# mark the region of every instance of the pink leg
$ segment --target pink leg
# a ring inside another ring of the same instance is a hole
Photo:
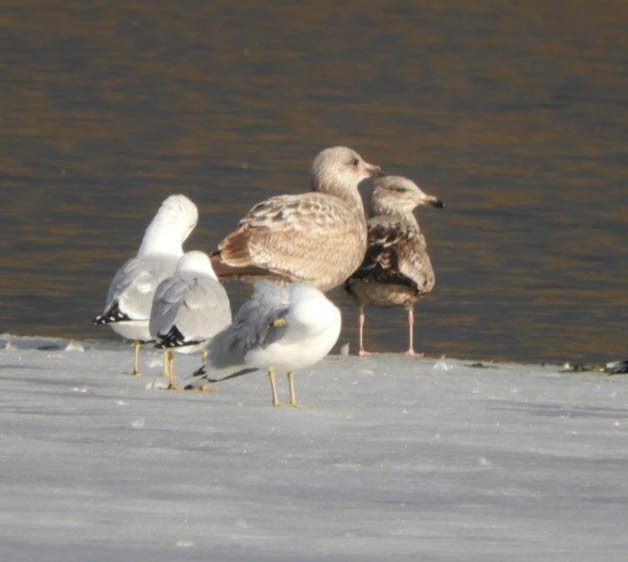
[[[418,353],[414,351],[413,338],[414,340],[414,319],[413,308],[415,307],[409,307],[408,310],[408,331],[409,345],[408,350],[404,353],[411,356],[422,357],[424,356],[424,353]]]
[[[365,350],[363,343],[363,332],[365,320],[364,310],[364,306],[361,304],[359,315],[359,343],[358,356],[372,355],[372,353]]]

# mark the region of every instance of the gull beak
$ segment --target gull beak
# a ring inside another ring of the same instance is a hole
[[[436,197],[434,196],[423,193],[421,193],[421,196],[417,204],[418,205],[429,205],[436,208],[445,208],[445,203]]]
[[[380,166],[372,164],[365,162],[365,167],[366,171],[369,175],[369,177],[380,177],[384,175]]]
[[[284,326],[287,324],[285,318],[280,317],[269,323],[269,327],[274,328]]]

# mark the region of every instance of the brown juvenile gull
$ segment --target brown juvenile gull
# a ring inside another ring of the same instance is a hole
[[[362,264],[345,283],[345,289],[359,306],[359,356],[368,354],[363,345],[364,309],[365,304],[383,307],[403,306],[408,312],[409,344],[406,354],[417,355],[413,343],[414,305],[417,300],[431,291],[435,283],[435,276],[427,249],[426,240],[412,211],[418,206],[428,204],[442,209],[443,203],[435,197],[424,193],[412,180],[397,176],[386,176],[374,181],[370,204],[370,218],[368,222],[368,248]]]
[[[279,195],[257,204],[240,221],[238,227],[221,241],[212,256],[212,265],[220,280],[241,279],[248,281],[263,278],[279,281],[299,281],[308,283],[324,292],[341,285],[360,264],[366,250],[366,219],[358,187],[361,180],[381,174],[381,167],[365,162],[358,153],[348,147],[332,147],[322,150],[314,159],[311,170],[311,192],[291,195]]]

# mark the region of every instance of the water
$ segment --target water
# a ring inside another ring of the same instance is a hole
[[[118,266],[135,252],[147,223],[163,198],[173,192],[184,192],[198,204],[202,218],[187,247],[210,251],[254,203],[271,195],[307,190],[309,162],[322,147],[347,144],[390,173],[407,175],[449,204],[444,211],[426,209],[419,213],[437,275],[437,289],[417,306],[416,347],[433,355],[522,361],[605,360],[627,355],[628,215],[626,149],[628,82],[625,63],[628,11],[623,2],[571,3],[568,11],[560,3],[366,2],[343,4],[325,1],[297,8],[290,2],[197,3],[137,2],[131,4],[73,1],[39,3],[5,1],[0,9],[1,133],[0,169],[3,272],[0,281],[3,332],[89,338],[115,337],[90,325],[90,318],[100,312],[109,280]],[[405,316],[402,310],[367,310],[367,345],[374,350],[405,350]],[[345,325],[341,340],[356,343],[355,309],[340,290],[331,295],[343,308]],[[236,305],[247,295],[244,285],[228,285]]]

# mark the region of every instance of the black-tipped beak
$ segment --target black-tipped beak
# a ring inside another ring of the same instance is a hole
[[[436,208],[445,208],[446,206],[444,202],[438,199],[433,199],[435,200],[430,200],[429,203],[432,206]]]
[[[369,172],[370,177],[380,177],[385,175],[382,170],[380,166],[371,164],[368,164],[367,168],[368,174]]]

